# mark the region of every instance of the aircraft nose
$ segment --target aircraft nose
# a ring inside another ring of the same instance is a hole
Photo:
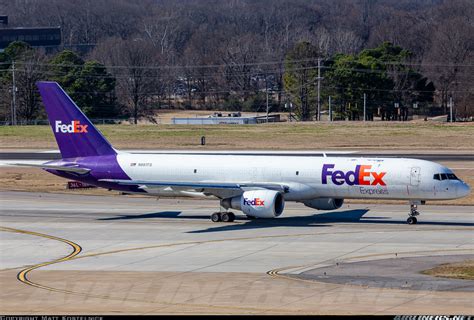
[[[471,189],[468,184],[464,183],[462,183],[462,184],[458,186],[457,191],[458,196],[460,197],[464,197],[470,194]]]

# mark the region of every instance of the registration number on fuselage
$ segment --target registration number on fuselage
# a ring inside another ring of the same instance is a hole
[[[142,167],[152,167],[152,163],[131,163],[130,166],[133,167],[137,167],[135,166]]]

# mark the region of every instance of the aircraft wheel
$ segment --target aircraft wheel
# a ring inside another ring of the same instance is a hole
[[[221,214],[218,212],[214,213],[211,216],[212,223],[213,222],[217,222],[221,221]]]
[[[407,223],[411,225],[412,224],[416,224],[417,222],[417,218],[415,217],[410,217],[407,219]]]
[[[231,215],[229,213],[225,212],[221,214],[221,218],[222,222],[231,222],[232,218],[231,220]]]
[[[234,222],[235,220],[235,214],[232,212],[228,212],[229,217],[229,219],[230,217],[229,222]]]
[[[247,218],[250,220],[252,220],[256,219],[256,217],[248,215],[247,214]]]

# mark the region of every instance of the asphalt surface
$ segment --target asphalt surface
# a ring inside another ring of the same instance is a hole
[[[384,152],[362,153],[357,152],[351,153],[338,153],[329,151],[325,154],[332,156],[347,157],[379,157],[402,158],[414,158],[432,161],[474,161],[474,154],[464,153],[398,153],[396,154]],[[228,155],[249,155],[262,156],[266,155],[277,156],[315,156],[319,157],[324,154],[321,152],[304,152],[300,151],[290,152],[272,152],[268,151],[252,152],[221,151],[217,152],[182,151],[168,151],[154,151],[145,151],[146,153],[153,154],[196,154],[201,155],[216,154],[220,154],[224,153]],[[0,152],[0,160],[51,160],[60,159],[61,157],[60,152]]]
[[[474,254],[471,255],[457,255],[435,256],[407,257],[384,259],[369,261],[346,263],[339,263],[326,267],[318,268],[303,272],[296,277],[303,279],[309,279],[324,282],[372,287],[371,286],[395,289],[450,291],[464,291],[474,292],[474,281],[470,280],[454,279],[434,277],[420,273],[425,270],[431,269],[442,264],[447,264],[474,259]]]
[[[421,206],[418,225],[406,225],[408,205],[346,205],[335,211],[317,211],[289,202],[281,218],[269,220],[264,219],[248,220],[240,214],[234,223],[212,223],[208,216],[218,208],[217,202],[208,200],[157,199],[126,196],[85,196],[81,195],[15,192],[0,192],[0,308],[5,313],[68,313],[213,313],[248,313],[399,314],[474,314],[474,281],[441,279],[419,275],[419,271],[449,261],[461,261],[474,256],[474,206]]]

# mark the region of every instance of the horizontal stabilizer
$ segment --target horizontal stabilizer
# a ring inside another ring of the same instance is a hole
[[[91,171],[91,169],[79,167],[80,166],[59,166],[57,165],[39,164],[15,163],[13,163],[8,165],[27,167],[32,167],[37,168],[54,170],[66,172],[70,172],[80,174],[85,174]]]

